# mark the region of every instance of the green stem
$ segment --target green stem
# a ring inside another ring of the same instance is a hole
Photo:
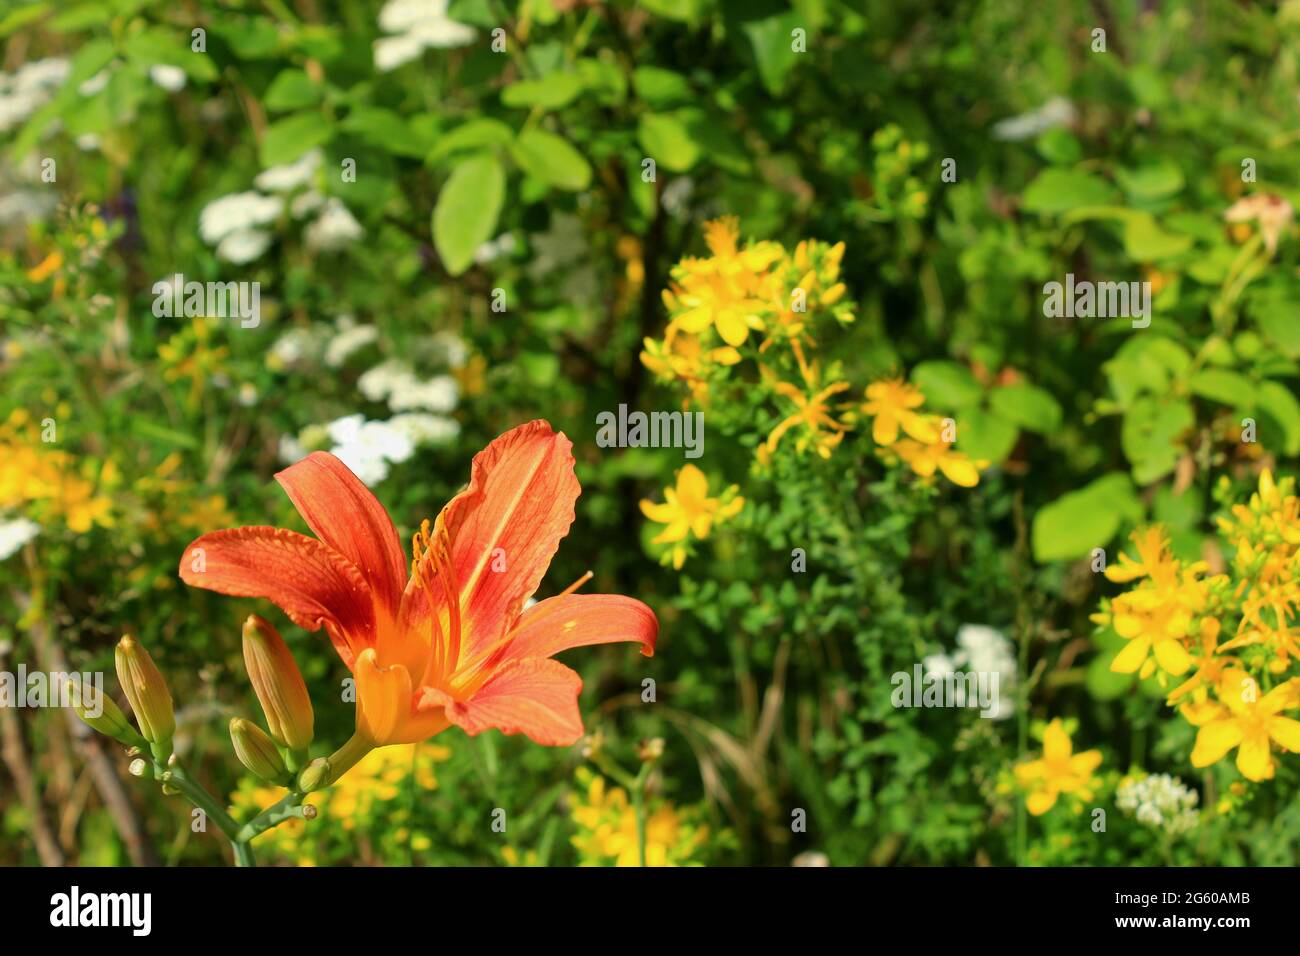
[[[233,842],[236,842],[239,825],[220,803],[204,788],[190,777],[179,764],[174,764],[170,767],[162,766],[160,771],[166,774],[166,782],[186,796],[189,800],[215,822],[224,835]]]
[[[639,866],[643,868],[647,867],[647,822],[645,800],[645,785],[651,764],[647,762],[643,766],[632,783],[631,787],[636,824]]]
[[[304,817],[302,802],[304,795],[297,791],[293,791],[276,803],[264,810],[242,827],[237,834],[237,841],[242,844],[249,843],[260,834],[290,819]]]
[[[375,743],[358,733],[352,736],[347,742],[326,759],[327,771],[323,778],[311,787],[312,791],[322,790],[332,785],[376,747]]]

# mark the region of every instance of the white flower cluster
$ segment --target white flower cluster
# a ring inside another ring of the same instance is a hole
[[[389,359],[365,371],[358,381],[358,388],[368,401],[386,403],[393,415],[386,420],[369,420],[361,412],[345,416],[326,424],[309,426],[295,436],[282,436],[279,457],[289,465],[299,460],[315,448],[329,448],[368,486],[385,480],[392,465],[408,460],[417,448],[449,442],[459,434],[459,423],[447,416],[459,403],[457,380],[444,373],[424,380],[404,361]],[[332,334],[328,338],[315,329],[295,328],[283,334],[272,347],[271,354],[280,367],[305,366],[323,361],[328,367],[339,368],[357,351],[379,341],[376,326],[356,323],[349,315],[338,318]],[[435,350],[452,365],[459,368],[468,357],[464,343],[448,332],[434,335]]]
[[[70,63],[64,58],[46,58],[26,64],[12,74],[0,73],[0,132],[8,131],[24,121],[49,101],[68,76],[70,69]]]
[[[35,152],[15,167],[0,169],[0,227],[42,221],[52,214],[57,205],[57,194],[47,187],[36,186],[40,181],[41,171],[40,158]]]
[[[447,18],[448,0],[389,0],[379,14],[379,27],[388,35],[374,42],[374,60],[378,72],[388,72],[418,57],[428,48],[453,48],[471,44],[477,34],[472,27]]]
[[[996,709],[992,719],[1002,720],[1011,716],[1014,711],[1014,690],[1017,680],[1017,664],[1011,643],[999,630],[983,625],[963,624],[957,632],[958,651],[929,655],[921,662],[926,673],[942,677],[958,672],[995,673],[999,675]],[[957,706],[965,706],[964,685],[957,684]]]
[[[387,420],[367,420],[363,414],[356,413],[335,420],[323,426],[308,426],[299,437],[283,436],[280,445],[280,457],[288,465],[308,455],[308,445],[322,445],[346,464],[363,483],[371,487],[387,478],[392,464],[398,464],[409,459],[418,447],[444,443],[456,437],[459,432],[459,424],[451,418],[424,413],[408,413],[396,415]]]
[[[1174,835],[1185,833],[1197,825],[1199,817],[1197,808],[1198,793],[1182,783],[1181,779],[1167,774],[1149,774],[1141,778],[1125,780],[1117,789],[1116,802],[1120,809],[1132,815],[1140,822],[1149,827],[1162,830]]]
[[[5,560],[14,554],[28,542],[38,535],[41,529],[37,523],[25,518],[18,518],[0,522],[0,560]]]
[[[458,388],[455,379],[448,375],[439,375],[427,380],[420,379],[405,362],[390,360],[367,371],[358,379],[358,387],[364,396],[371,401],[385,401],[394,412],[417,409],[444,414],[454,409],[458,401]]]
[[[287,205],[288,211],[293,220],[315,215],[304,231],[304,243],[313,251],[336,251],[360,239],[365,230],[337,197],[326,197],[309,187],[322,163],[322,154],[319,149],[309,151],[297,161],[263,170],[253,182],[257,189],[224,196],[208,204],[200,214],[200,235],[206,244],[215,246],[218,257],[238,265],[256,260],[269,248],[274,236],[266,227],[280,218],[286,207],[286,196],[298,192]]]

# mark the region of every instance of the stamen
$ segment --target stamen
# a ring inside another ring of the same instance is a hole
[[[558,595],[557,597],[567,596],[573,593],[588,581],[594,577],[594,573],[589,569],[577,580]]]

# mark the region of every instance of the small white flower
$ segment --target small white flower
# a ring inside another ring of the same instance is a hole
[[[463,340],[451,331],[444,330],[436,333],[432,336],[432,342],[436,350],[440,352],[447,364],[453,368],[462,368],[469,359],[469,349]]]
[[[1004,119],[994,124],[992,131],[994,139],[1013,142],[1031,139],[1052,128],[1071,125],[1077,119],[1077,111],[1071,102],[1063,97],[1057,96],[1050,99],[1037,109],[1017,116]]]
[[[378,329],[372,325],[357,325],[342,329],[330,340],[325,353],[325,362],[328,366],[336,368],[342,366],[353,353],[378,340]]]
[[[251,230],[255,227],[267,224],[275,220],[283,210],[284,202],[280,197],[264,196],[252,190],[222,197],[209,203],[200,213],[199,232],[204,241],[210,245],[216,244],[232,233]]]
[[[458,399],[458,387],[455,379],[447,375],[440,375],[424,382],[416,381],[400,382],[389,392],[388,405],[395,411],[415,409],[446,413],[455,409]]]
[[[317,219],[308,225],[304,233],[304,240],[309,249],[321,251],[336,250],[360,239],[364,234],[364,229],[342,202],[335,197],[331,197]]]
[[[276,166],[266,169],[255,178],[254,182],[257,188],[269,192],[290,192],[308,184],[322,162],[322,152],[318,149],[312,149],[293,163]]]
[[[0,226],[16,223],[41,221],[49,217],[57,206],[57,198],[47,191],[43,192],[23,189],[0,196]]]
[[[366,371],[358,380],[358,388],[368,400],[376,402],[386,400],[389,395],[399,384],[415,381],[415,377],[408,366],[397,360],[390,359]]]
[[[319,336],[312,329],[297,327],[284,332],[271,346],[270,353],[280,364],[288,367],[315,360],[321,354],[321,342]]]
[[[0,523],[0,560],[5,560],[14,554],[27,543],[38,535],[41,529],[39,524],[24,518],[19,518]]]
[[[290,204],[290,214],[295,219],[301,219],[319,210],[325,204],[326,198],[321,194],[313,190],[308,190],[294,197]]]
[[[259,258],[269,247],[272,241],[272,235],[264,230],[248,229],[230,233],[221,240],[216,251],[217,257],[234,264],[244,264]]]
[[[338,443],[331,451],[351,469],[364,484],[371,485],[383,481],[389,473],[389,463],[399,463],[408,459],[414,452],[414,444],[408,435],[384,422],[375,421],[365,422],[360,414],[333,422],[329,427],[330,434]]]
[[[80,84],[77,91],[84,97],[91,97],[99,93],[107,86],[113,71],[111,67],[101,70]]]
[[[485,242],[478,247],[474,254],[474,260],[476,264],[483,265],[490,263],[501,257],[510,253],[515,248],[516,242],[513,233],[505,233],[496,239]]]
[[[460,426],[455,420],[444,416],[425,413],[412,412],[395,415],[388,422],[389,426],[407,436],[415,446],[443,444],[459,436]]]
[[[427,48],[454,48],[472,43],[477,33],[472,27],[447,18],[447,0],[390,0],[381,11],[378,24],[385,33],[396,34],[374,41],[374,61],[378,72],[388,72],[418,57]]]
[[[281,461],[287,465],[296,463],[306,457],[308,452],[295,435],[281,435],[278,444],[278,454]]]
[[[157,85],[168,92],[177,92],[186,86],[186,75],[183,69],[174,65],[158,64],[150,67],[149,72],[150,79]]]

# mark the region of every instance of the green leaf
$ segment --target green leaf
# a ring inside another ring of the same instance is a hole
[[[1121,431],[1121,445],[1133,468],[1134,478],[1141,484],[1148,484],[1172,472],[1183,449],[1182,437],[1195,426],[1195,416],[1190,403],[1183,398],[1159,400],[1153,397],[1134,405],[1126,412]]]
[[[538,107],[544,110],[558,109],[569,104],[583,92],[584,86],[583,80],[575,73],[552,73],[540,79],[524,80],[514,83],[502,90],[501,101],[505,106],[515,108],[529,108]]]
[[[779,95],[784,92],[789,73],[801,55],[793,49],[792,31],[797,27],[807,29],[802,19],[795,11],[759,20],[747,22],[743,29],[751,44],[762,83],[769,93]]]
[[[692,102],[696,99],[696,95],[687,78],[678,72],[653,66],[638,66],[633,73],[633,87],[638,97],[644,101],[654,110]]]
[[[295,161],[305,153],[328,142],[332,138],[333,128],[323,115],[313,110],[294,114],[279,120],[267,127],[261,146],[259,157],[263,167],[276,166]]]
[[[592,173],[589,163],[574,147],[561,137],[541,129],[531,129],[522,133],[511,146],[511,153],[523,171],[548,185],[562,190],[575,192],[585,190],[590,184]]]
[[[426,157],[426,162],[435,164],[446,157],[463,150],[479,150],[485,147],[510,145],[514,135],[513,130],[503,122],[489,118],[479,118],[464,123],[451,130],[436,141]]]
[[[276,112],[283,112],[300,110],[319,104],[321,97],[321,88],[309,78],[305,71],[294,68],[288,68],[281,71],[272,82],[265,95],[264,102],[267,109]]]
[[[1133,169],[1118,169],[1115,176],[1118,182],[1132,203],[1143,205],[1170,198],[1183,189],[1185,182],[1181,169],[1172,162],[1165,161],[1146,165]]]
[[[490,153],[479,153],[464,159],[456,166],[439,194],[432,218],[432,232],[435,247],[449,273],[456,277],[467,270],[478,247],[493,236],[505,195],[505,172],[499,160]]]
[[[947,360],[933,360],[920,363],[913,369],[912,382],[920,388],[929,404],[941,408],[955,410],[977,405],[982,400],[983,389],[966,366]]]
[[[1092,549],[1106,546],[1120,529],[1122,522],[1135,522],[1140,519],[1143,509],[1131,479],[1123,472],[1113,472],[1094,481],[1078,491],[1071,492],[1040,509],[1034,517],[1031,534],[1034,557],[1039,562],[1074,559],[1087,555]]]
[[[1257,391],[1259,409],[1281,426],[1284,433],[1283,449],[1286,455],[1293,456],[1300,453],[1300,402],[1288,387],[1278,381],[1268,380],[1259,384]],[[1265,447],[1276,447],[1276,442],[1265,442]]]
[[[978,407],[971,407],[962,411],[956,419],[958,425],[957,448],[973,459],[983,459],[995,464],[1002,462],[1013,450],[1019,434],[1017,426],[996,414]]]
[[[352,110],[340,125],[342,129],[357,136],[370,145],[395,155],[422,159],[428,147],[416,136],[402,116],[391,110],[370,106],[362,106]]]
[[[1055,431],[1062,419],[1062,409],[1054,397],[1044,389],[1025,383],[1020,383],[994,389],[990,395],[990,407],[1001,416],[1028,430],[1044,434]]]
[[[699,149],[685,124],[672,115],[647,113],[641,117],[638,127],[638,138],[648,157],[654,160],[657,165],[674,172],[683,172],[690,169],[699,158]]]
[[[1207,368],[1198,372],[1188,380],[1188,388],[1196,395],[1239,409],[1248,410],[1254,407],[1255,399],[1255,389],[1253,383],[1241,374],[1220,368]]]
[[[1126,220],[1123,232],[1123,239],[1126,253],[1131,260],[1144,263],[1156,262],[1181,255],[1191,248],[1193,240],[1190,236],[1165,231],[1151,214],[1139,214]]]
[[[19,7],[8,13],[0,22],[0,37],[6,37],[30,23],[40,19],[49,13],[51,9],[51,4],[44,2],[38,2]]]
[[[1049,215],[1065,213],[1083,207],[1108,205],[1114,201],[1116,193],[1113,187],[1100,177],[1088,172],[1053,167],[1044,170],[1026,187],[1020,204],[1025,211]]]

